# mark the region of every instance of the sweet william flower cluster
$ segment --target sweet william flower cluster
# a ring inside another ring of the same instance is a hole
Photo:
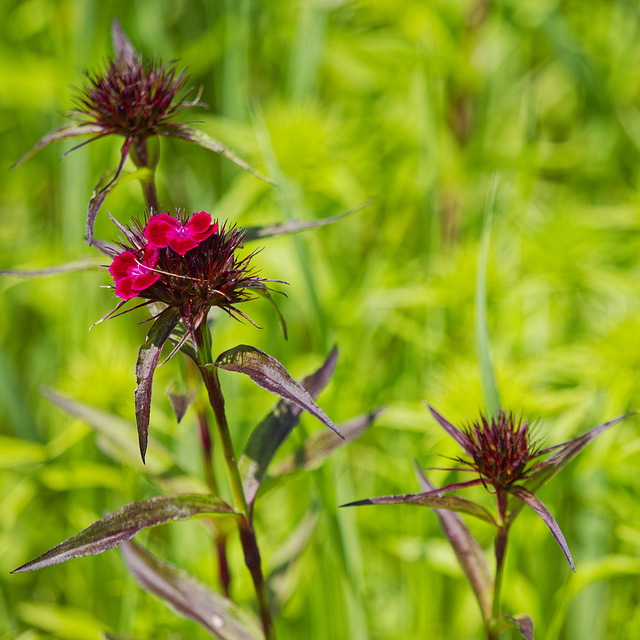
[[[208,212],[200,211],[189,216],[179,209],[173,216],[165,213],[153,213],[145,223],[134,221],[130,227],[117,224],[123,235],[120,244],[122,250],[115,253],[109,271],[114,280],[115,294],[122,299],[116,309],[129,300],[138,297],[148,302],[160,302],[179,311],[181,317],[192,333],[201,325],[212,307],[220,307],[232,317],[250,319],[236,308],[236,304],[252,299],[252,290],[266,290],[265,282],[277,282],[258,277],[249,264],[254,252],[241,259],[235,254],[241,246],[245,232],[234,227],[226,229],[224,224],[213,220]]]

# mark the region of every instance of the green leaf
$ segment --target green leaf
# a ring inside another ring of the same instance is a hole
[[[33,278],[48,277],[68,273],[98,269],[103,267],[103,260],[96,261],[95,259],[87,258],[80,258],[82,259],[52,267],[47,267],[38,269],[20,270],[0,270],[0,276],[20,278]]]
[[[247,171],[259,179],[273,186],[277,186],[274,181],[260,173],[239,157],[236,153],[219,141],[209,136],[205,133],[194,129],[184,124],[179,124],[171,128],[170,136],[176,138],[183,139],[215,152],[230,160],[238,166]]]
[[[141,530],[174,521],[218,514],[235,516],[233,509],[221,499],[210,496],[195,494],[161,496],[142,501],[133,502],[110,514],[33,560],[15,569],[12,573],[34,570],[60,563],[69,559],[98,554],[116,547],[122,542],[128,540]]]
[[[290,220],[285,222],[262,226],[248,227],[244,238],[246,242],[267,238],[272,238],[296,233],[312,229],[320,228],[340,221],[358,212],[374,203],[375,199],[370,199],[343,213],[310,221]]]
[[[254,291],[269,302],[276,314],[284,338],[286,341],[288,337],[286,323],[269,290],[263,283],[257,283],[249,288]]]
[[[140,349],[136,366],[136,373],[137,385],[134,396],[135,402],[135,409],[140,451],[142,459],[144,462],[147,447],[153,377],[163,346],[176,326],[180,319],[180,311],[173,307],[169,307],[158,316],[150,329],[146,341]]]
[[[247,503],[252,506],[269,465],[278,449],[291,432],[297,423],[302,410],[301,406],[286,400],[281,400],[278,404],[253,431],[239,460],[239,468]],[[335,369],[337,358],[337,350],[335,346],[324,363],[315,373],[302,380],[301,385],[314,400],[329,381]]]
[[[41,138],[32,149],[13,165],[12,170],[18,167],[41,149],[53,143],[70,138],[85,135],[102,134],[103,130],[99,125],[70,123],[53,130]]]
[[[248,345],[240,345],[221,354],[213,365],[224,370],[238,372],[247,375],[258,385],[274,394],[299,406],[306,411],[317,418],[337,434],[342,437],[332,422],[314,401],[308,392],[296,381],[291,377],[282,364],[264,352]]]
[[[141,546],[131,542],[125,542],[120,549],[130,572],[141,587],[161,598],[181,615],[195,621],[213,636],[222,640],[264,640],[264,635],[257,622],[230,600],[210,590],[182,571],[173,566],[158,559]]]
[[[492,177],[486,199],[482,234],[479,251],[476,276],[475,315],[475,328],[476,346],[479,360],[484,402],[488,418],[495,416],[500,405],[500,398],[491,361],[490,348],[490,339],[488,323],[486,281],[490,242],[492,219],[495,208],[496,197],[499,181],[499,175],[495,172]]]

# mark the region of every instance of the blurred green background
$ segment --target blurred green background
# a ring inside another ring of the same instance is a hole
[[[0,1],[0,269],[36,269],[94,255],[83,241],[86,204],[98,177],[116,163],[121,140],[103,139],[58,160],[71,143],[50,146],[14,172],[8,169],[46,132],[64,123],[84,68],[99,69],[111,53],[110,21],[117,16],[139,52],[186,65],[210,110],[192,110],[187,117],[285,186],[277,192],[214,154],[183,142],[163,139],[158,177],[163,206],[183,205],[248,225],[337,214],[372,196],[376,204],[332,227],[266,242],[257,260],[264,276],[288,281],[280,306],[290,326],[286,343],[267,304],[255,301],[244,308],[263,330],[221,319],[214,348],[219,352],[243,341],[269,352],[298,379],[318,367],[334,343],[340,350],[339,368],[319,402],[336,423],[384,404],[388,409],[369,432],[313,473],[294,475],[270,487],[258,500],[257,525],[267,573],[274,570],[285,545],[310,511],[316,522],[299,558],[272,583],[280,607],[277,626],[281,638],[376,640],[483,637],[479,610],[431,511],[405,505],[338,511],[337,505],[367,496],[417,491],[411,460],[439,468],[457,451],[421,405],[426,399],[453,421],[475,417],[483,402],[474,335],[474,289],[484,203],[492,174],[500,174],[488,269],[488,314],[494,364],[504,406],[541,420],[540,433],[553,445],[640,404],[640,5],[634,0],[359,0],[117,0]],[[204,638],[208,635],[135,586],[117,550],[24,575],[7,572],[129,501],[186,488],[175,468],[201,478],[194,410],[177,426],[165,392],[184,371],[178,357],[157,371],[150,431],[174,462],[145,468],[119,450],[108,456],[88,424],[62,413],[40,394],[46,386],[132,421],[135,355],[146,334],[142,310],[87,329],[115,305],[104,269],[31,280],[0,278],[0,639],[94,639],[104,629],[131,638]],[[640,436],[636,417],[622,423],[593,443],[540,493],[566,535],[578,569],[574,576],[543,522],[527,509],[515,523],[508,553],[504,610],[532,615],[538,639],[636,639],[640,625]],[[158,554],[210,583],[216,582],[210,542],[201,522],[170,524],[138,537]],[[228,375],[222,379],[238,450],[274,400],[247,380]],[[117,235],[105,209],[123,222],[142,211],[140,188],[132,182],[111,194],[97,219],[96,237],[110,239]],[[236,599],[251,608],[251,590],[236,539],[230,548]],[[289,452],[320,424],[306,416],[282,452]],[[428,475],[435,485],[452,481],[455,475],[437,470]],[[471,522],[481,542],[489,548],[492,532]],[[481,489],[466,494],[490,503]]]

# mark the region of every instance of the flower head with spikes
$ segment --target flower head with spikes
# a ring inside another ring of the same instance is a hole
[[[108,62],[105,70],[97,72],[85,71],[87,82],[75,95],[75,107],[69,115],[71,122],[52,131],[39,140],[33,148],[16,163],[17,167],[39,150],[54,142],[81,136],[91,137],[69,151],[109,135],[124,136],[118,165],[105,173],[95,188],[87,210],[86,235],[90,245],[93,241],[93,228],[97,214],[106,197],[117,185],[129,156],[138,168],[147,170],[140,177],[148,207],[157,209],[158,205],[152,176],[159,159],[159,146],[150,144],[150,138],[171,137],[192,142],[222,155],[262,180],[272,183],[220,142],[193,128],[186,122],[179,122],[174,119],[189,108],[196,106],[207,107],[197,96],[188,101],[191,90],[186,88],[188,77],[184,71],[179,72],[174,62],[163,65],[155,60],[145,60],[135,49],[121,28],[118,20],[113,20],[112,37],[115,57]]]
[[[120,245],[123,250],[115,253],[109,271],[114,279],[115,294],[123,299],[115,309],[120,308],[126,301],[138,297],[148,303],[158,302],[179,311],[180,316],[191,334],[199,327],[212,307],[220,308],[234,318],[252,321],[237,308],[238,304],[252,299],[255,291],[267,291],[266,282],[282,282],[258,277],[250,263],[255,251],[240,259],[236,253],[242,247],[244,232],[236,227],[227,229],[223,223],[214,222],[209,214],[203,211],[188,215],[179,209],[174,216],[164,213],[154,213],[143,223],[136,221],[129,227],[117,224],[123,235]]]

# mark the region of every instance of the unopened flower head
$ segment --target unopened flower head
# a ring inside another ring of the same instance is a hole
[[[471,461],[458,457],[457,461],[478,473],[480,477],[497,489],[505,489],[517,482],[526,479],[535,468],[534,459],[539,449],[538,444],[532,439],[532,429],[530,423],[522,418],[501,409],[489,421],[484,415],[477,421],[462,427],[459,432],[463,449],[471,457]]]
[[[178,73],[174,63],[161,65],[155,61],[143,61],[142,56],[134,52],[130,52],[111,61],[104,73],[85,71],[89,83],[76,96],[76,108],[70,115],[80,123],[95,127],[99,135],[115,134],[143,139],[149,136],[165,133],[169,120],[188,108],[198,103],[197,99],[191,103],[186,100],[188,92],[184,92],[187,77],[184,72]]]
[[[109,269],[115,284],[115,293],[124,301],[137,297],[149,302],[159,302],[178,309],[189,330],[195,330],[203,321],[212,307],[219,307],[236,319],[248,317],[235,306],[254,297],[252,292],[266,289],[265,282],[279,282],[258,277],[250,262],[255,252],[239,259],[237,252],[241,247],[245,232],[235,227],[226,228],[225,224],[213,221],[207,212],[199,212],[189,215],[179,209],[174,216],[165,213],[151,215],[145,222],[134,221],[130,227],[118,225],[124,236],[120,244],[122,251],[116,253]]]

